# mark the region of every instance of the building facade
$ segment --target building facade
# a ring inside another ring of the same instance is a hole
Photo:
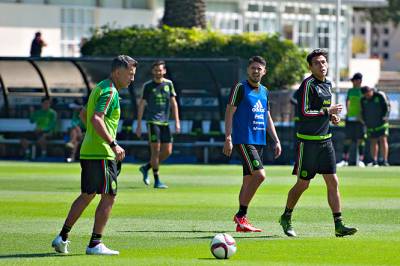
[[[114,27],[124,27],[134,25],[146,27],[153,27],[158,25],[163,14],[164,0],[14,0],[0,0],[0,37],[8,42],[0,42],[0,56],[28,56],[31,41],[35,32],[40,30],[48,45],[43,51],[43,56],[79,56],[80,44],[92,35],[92,29],[107,25]],[[209,26],[214,29],[230,34],[249,32],[268,33],[273,34],[278,33],[284,39],[290,40],[306,50],[311,50],[317,47],[328,49],[330,59],[336,57],[335,47],[336,37],[336,0],[304,0],[290,1],[276,0],[272,1],[262,0],[206,0],[206,15]],[[353,11],[353,6],[382,5],[386,0],[342,0],[342,6],[340,18],[341,30],[339,46],[340,46],[339,63],[341,69],[347,69],[351,55],[351,34]],[[332,67],[330,73],[335,73]]]

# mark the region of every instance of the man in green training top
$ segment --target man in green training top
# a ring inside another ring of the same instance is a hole
[[[361,114],[361,101],[362,95],[361,91],[362,77],[362,73],[355,73],[351,80],[353,84],[353,88],[349,89],[347,93],[346,105],[347,109],[346,121],[345,130],[346,136],[344,144],[344,148],[343,152],[342,161],[337,164],[338,167],[347,166],[349,159],[349,151],[352,141],[357,143],[359,159],[355,161],[357,166],[361,167],[365,167],[364,161],[365,139],[365,127],[362,121]]]
[[[166,68],[164,61],[155,61],[152,66],[153,79],[145,83],[143,87],[143,95],[138,107],[138,111],[136,135],[140,138],[142,131],[141,124],[146,103],[146,114],[147,125],[151,154],[151,160],[139,168],[143,176],[143,182],[147,185],[151,184],[148,175],[149,168],[153,168],[154,184],[154,188],[165,189],[169,187],[160,181],[159,174],[159,167],[160,163],[171,155],[172,151],[172,137],[169,126],[169,120],[170,108],[175,119],[175,127],[176,133],[180,133],[180,123],[175,90],[172,81],[165,78]]]
[[[101,199],[96,209],[95,218],[92,236],[86,250],[86,254],[91,255],[118,255],[120,252],[107,248],[101,241],[101,237],[111,212],[117,191],[117,177],[120,171],[120,162],[125,158],[125,152],[123,148],[118,145],[115,139],[120,117],[120,113],[119,90],[126,88],[133,81],[136,70],[137,61],[126,55],[120,55],[113,60],[111,66],[111,74],[110,78],[98,83],[95,88],[91,91],[86,108],[81,113],[81,119],[86,125],[87,131],[80,152],[81,176],[81,194],[73,203],[60,233],[53,241],[52,245],[58,253],[68,253],[68,234],[80,216],[92,200],[97,194],[101,194]]]
[[[31,112],[30,119],[30,123],[35,123],[36,127],[34,132],[28,136],[28,139],[21,139],[21,145],[27,159],[34,159],[34,154],[30,155],[29,146],[31,143],[31,141],[36,142],[39,144],[41,151],[41,156],[44,157],[47,155],[47,139],[54,133],[57,123],[57,114],[55,110],[51,108],[51,99],[47,97],[43,97],[41,101],[41,109],[34,111],[32,106],[29,112]]]

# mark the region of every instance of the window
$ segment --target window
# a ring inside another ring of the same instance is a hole
[[[329,38],[330,40],[329,31],[329,26],[328,22],[319,22],[317,28],[318,43],[318,47],[323,48],[329,48]]]
[[[269,12],[274,13],[276,12],[276,8],[275,6],[267,5],[263,5],[262,10],[264,12]]]
[[[383,30],[384,34],[389,34],[389,28],[385,27]]]
[[[362,27],[361,29],[360,27],[360,33],[361,35],[365,35],[366,30],[364,30],[366,29]]]
[[[388,40],[384,40],[383,43],[384,48],[385,47],[389,47],[389,41]]]
[[[90,31],[93,26],[94,22],[94,13],[93,9],[89,8],[69,7],[65,7],[61,9],[61,50],[63,56],[80,56],[80,46],[82,42],[86,39],[92,35]]]
[[[295,13],[295,7],[293,6],[285,6],[284,12],[287,13]]]
[[[66,6],[88,6],[95,7],[96,5],[96,0],[88,0],[84,1],[78,0],[48,0],[46,1],[50,4]]]
[[[253,12],[258,12],[259,10],[259,6],[256,4],[249,4],[248,7],[248,11]]]
[[[311,8],[309,8],[301,7],[303,8],[299,8],[299,13],[302,14],[311,14],[312,12],[311,13]]]
[[[304,48],[308,48],[312,46],[312,35],[313,35],[311,31],[311,22],[309,21],[299,21],[298,24],[298,44],[299,46]]]
[[[328,8],[320,8],[320,14],[323,15],[329,15],[330,13],[330,9]]]
[[[379,42],[378,41],[374,41],[373,43],[373,47],[375,47],[375,48],[379,46]]]
[[[387,53],[383,53],[383,58],[386,60],[390,59],[389,58],[389,54]]]
[[[124,6],[123,4],[123,0],[100,0],[100,5],[101,7],[112,8],[123,8]]]
[[[206,6],[206,10],[210,12],[221,12],[225,13],[226,12],[230,12],[237,13],[238,11],[238,7],[237,3],[232,3],[226,2],[228,3],[220,2],[207,2]]]
[[[147,0],[125,0],[125,8],[140,9],[149,9],[149,7],[147,3]]]

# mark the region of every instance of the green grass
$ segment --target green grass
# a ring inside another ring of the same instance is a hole
[[[174,265],[400,265],[400,167],[362,169],[353,167],[339,169],[340,186],[342,197],[343,214],[346,224],[358,226],[359,231],[355,236],[344,238],[335,238],[331,214],[326,199],[326,188],[321,176],[316,177],[301,199],[293,215],[293,222],[299,238],[289,239],[283,234],[277,221],[284,208],[287,192],[295,181],[290,167],[266,167],[267,180],[258,191],[249,209],[249,216],[255,225],[264,229],[263,233],[242,234],[234,232],[235,227],[231,219],[237,208],[237,197],[241,182],[241,167],[230,165],[211,166],[203,165],[167,165],[161,167],[161,177],[171,187],[167,190],[155,190],[144,186],[138,171],[138,165],[125,164],[119,180],[119,193],[103,239],[109,247],[119,250],[122,255],[115,257],[86,256],[84,252],[91,233],[97,199],[89,206],[70,234],[70,255],[64,256],[55,253],[49,245],[60,229],[72,202],[80,191],[80,164],[53,164],[14,162],[0,162],[0,265]],[[215,260],[209,251],[210,239],[218,232],[227,232],[237,240],[238,252],[229,260]]]

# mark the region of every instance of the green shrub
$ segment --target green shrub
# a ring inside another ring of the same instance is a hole
[[[267,59],[268,65],[268,74],[264,77],[263,82],[269,89],[273,90],[286,88],[293,84],[302,80],[304,74],[307,70],[307,67],[305,58],[306,54],[290,41],[280,39],[278,35],[248,33],[232,35],[223,34],[219,32],[194,28],[190,29],[182,28],[174,28],[166,26],[159,28],[142,28],[134,27],[119,29],[112,29],[108,25],[94,31],[93,37],[82,47],[81,52],[83,56],[114,56],[120,54],[128,54],[137,57],[189,57],[193,58],[202,57],[238,57],[246,59],[254,55],[260,55]]]

